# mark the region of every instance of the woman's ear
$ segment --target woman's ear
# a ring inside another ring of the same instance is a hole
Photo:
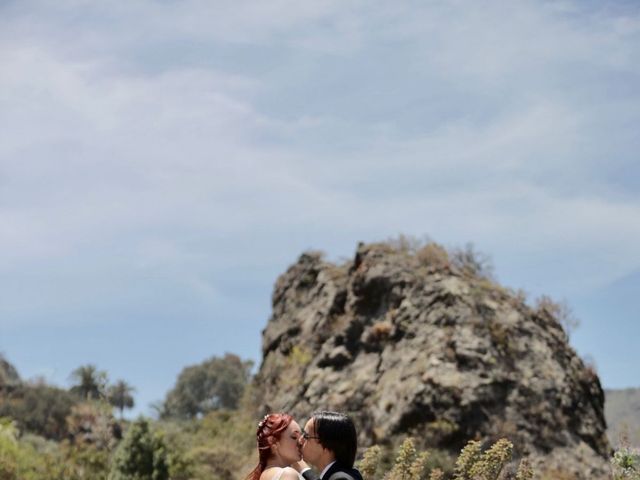
[[[275,441],[275,442],[271,444],[270,449],[272,455],[277,456],[278,456],[279,445],[279,441]]]

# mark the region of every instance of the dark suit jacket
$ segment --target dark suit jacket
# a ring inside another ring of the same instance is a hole
[[[339,472],[344,472],[352,476],[356,480],[363,480],[361,474],[357,469],[353,468],[349,468],[341,465],[340,463],[336,462],[329,469],[322,478],[313,470],[307,470],[302,474],[305,480],[328,480],[334,473]]]

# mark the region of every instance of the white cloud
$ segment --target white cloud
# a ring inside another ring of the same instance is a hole
[[[637,101],[639,15],[606,15],[570,2],[564,11],[536,2],[474,4],[470,3],[373,5],[362,2],[140,2],[112,5],[78,1],[17,3],[5,8],[0,53],[4,66],[0,73],[0,271],[8,284],[14,275],[40,272],[31,282],[42,290],[36,303],[28,292],[14,297],[4,314],[19,315],[21,308],[88,308],[92,301],[126,304],[136,300],[125,292],[146,277],[175,277],[162,286],[192,293],[208,305],[225,299],[216,273],[237,266],[240,275],[253,265],[274,268],[306,246],[334,248],[400,233],[428,233],[447,244],[474,241],[496,257],[515,259],[514,268],[531,269],[561,285],[580,275],[574,289],[592,288],[640,266],[637,195],[622,195],[607,181],[608,167],[597,160],[628,155],[634,139],[619,132],[638,123]],[[570,258],[569,267],[555,268],[558,258]],[[85,285],[87,278],[101,279],[94,290]],[[70,292],[81,292],[81,299],[69,299]],[[626,177],[640,177],[637,167]],[[192,49],[196,57],[181,57]]]

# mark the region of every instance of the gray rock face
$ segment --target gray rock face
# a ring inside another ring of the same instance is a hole
[[[495,283],[450,265],[445,255],[409,254],[384,244],[360,245],[353,261],[338,266],[323,261],[319,254],[305,254],[277,280],[273,294],[273,313],[263,333],[263,361],[256,381],[264,395],[265,409],[285,410],[303,419],[316,409],[334,409],[354,415],[363,447],[399,436],[412,435],[425,447],[445,448],[457,454],[470,438],[494,441],[503,436],[514,442],[516,455],[527,455],[539,470],[563,470],[583,479],[604,477],[607,471],[607,456],[610,452],[603,411],[605,397],[596,374],[587,367],[568,344],[565,332],[551,313],[531,309],[517,295]]]

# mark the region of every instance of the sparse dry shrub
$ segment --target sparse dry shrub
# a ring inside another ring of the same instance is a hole
[[[491,260],[488,255],[478,252],[472,244],[468,243],[464,248],[454,248],[450,255],[452,264],[465,274],[475,277],[483,277],[489,279],[493,279],[493,268]]]
[[[470,471],[471,477],[478,480],[497,480],[505,465],[511,458],[513,447],[512,443],[503,438],[499,440],[486,451],[481,457],[472,467]]]
[[[613,468],[614,480],[640,480],[640,451],[626,446],[619,449],[615,452],[611,462]]]
[[[517,471],[516,476],[516,480],[532,480],[534,472],[527,458],[523,458],[520,462]]]
[[[120,428],[113,416],[111,406],[105,403],[99,402],[85,402],[73,406],[69,415],[66,420],[69,433],[76,444],[90,444],[99,449],[110,449],[114,447],[120,434]]]
[[[411,255],[414,255],[420,249],[428,242],[427,238],[420,239],[416,237],[411,235],[400,234],[395,237],[390,238],[384,243],[392,248],[393,250]]]
[[[427,450],[417,455],[410,468],[410,478],[414,480],[419,480],[423,478],[426,471],[430,454]]]
[[[437,468],[436,468],[431,471],[429,478],[429,480],[442,480],[444,477],[444,473],[441,469]]]
[[[439,269],[445,268],[449,267],[450,263],[449,255],[445,248],[435,242],[431,242],[426,245],[418,249],[415,254],[416,259],[423,265]]]
[[[482,453],[481,450],[481,442],[477,441],[469,441],[465,447],[462,450],[456,461],[454,472],[454,480],[464,480],[468,479],[472,468],[480,458]]]
[[[584,372],[585,378],[589,381],[593,381],[598,378],[598,374],[596,365],[595,360],[591,355],[584,355],[583,360],[585,367]]]
[[[395,462],[391,470],[386,478],[388,480],[414,480],[411,475],[412,473],[411,468],[416,456],[416,451],[413,440],[407,437],[398,450]]]
[[[477,441],[470,441],[463,449],[456,463],[454,474],[454,480],[497,480],[506,464],[510,461],[513,449],[513,444],[504,438],[499,440],[483,453],[481,450],[481,443]]]
[[[518,305],[522,305],[526,303],[527,299],[527,293],[525,290],[521,289],[517,289],[514,293],[513,291],[513,296],[514,302]]]
[[[345,278],[348,274],[348,269],[345,264],[339,265],[332,264],[328,264],[323,271],[328,279],[332,281],[336,281],[340,279]]]
[[[368,448],[365,452],[362,459],[357,466],[362,475],[364,480],[374,480],[376,473],[380,463],[381,451],[381,447],[375,445]]]
[[[284,368],[288,375],[282,376],[281,381],[282,385],[291,387],[292,386],[297,385],[299,377],[307,366],[312,361],[312,356],[308,349],[298,345],[294,345],[290,350],[284,361]]]
[[[370,329],[369,336],[369,340],[374,341],[380,341],[388,339],[390,337],[393,327],[391,323],[387,321],[380,321],[373,324]]]
[[[412,438],[406,438],[398,450],[394,465],[385,477],[385,480],[421,480],[426,478],[430,453],[426,451],[418,453],[416,449]]]
[[[535,308],[539,312],[545,312],[555,318],[562,327],[568,338],[580,324],[580,321],[575,316],[572,311],[566,300],[559,301],[555,301],[545,294],[536,300]]]
[[[307,349],[297,345],[292,347],[292,348],[288,357],[291,366],[298,366],[303,367],[309,364],[312,358],[312,356]]]

